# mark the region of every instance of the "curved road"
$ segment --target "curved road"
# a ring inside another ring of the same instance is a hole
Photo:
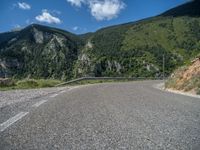
[[[172,150],[176,149],[185,150],[193,149],[200,150],[200,99],[175,94],[159,90],[152,87],[160,81],[138,81],[138,82],[120,83],[110,83],[85,86],[68,90],[62,92],[42,100],[35,104],[35,108],[27,107],[16,107],[28,113],[22,113],[5,123],[1,123],[0,142],[0,150],[7,150],[14,149],[27,150],[32,149],[43,150],[47,149],[52,150],[56,149],[61,150],[66,150],[71,149],[78,150],[87,149],[96,150],[129,149],[133,150],[142,149],[152,150],[161,149]]]

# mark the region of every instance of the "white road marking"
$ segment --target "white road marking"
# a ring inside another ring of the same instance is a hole
[[[59,94],[66,93],[64,92],[70,91],[74,89],[79,88],[78,86],[76,87],[74,87],[70,88],[66,91],[65,90],[61,91],[57,94],[54,94],[49,97],[53,98],[59,95]]]
[[[49,97],[53,98],[55,97],[58,96],[58,94],[54,94]]]
[[[21,112],[19,113],[13,117],[4,122],[5,123],[0,124],[0,132],[2,132],[10,126],[16,122],[21,119],[29,113],[27,112]]]
[[[79,86],[75,86],[77,87],[72,87],[67,91],[69,91],[79,88]]]
[[[26,116],[29,112],[21,112],[19,113],[13,117],[9,119],[1,124],[0,125],[0,132],[2,132],[10,126],[19,120]],[[73,87],[69,89],[66,91],[64,90],[59,92],[59,94],[54,94],[49,97],[53,98],[59,95],[60,94],[64,93],[68,91],[74,90],[75,89],[80,87],[78,85],[77,87]],[[34,107],[38,107],[44,103],[48,101],[49,100],[42,100],[38,102],[31,106]]]
[[[34,107],[38,107],[44,103],[48,101],[46,100],[42,100],[38,102],[31,106]]]
[[[58,93],[60,94],[65,93],[67,91],[62,91],[60,92]]]

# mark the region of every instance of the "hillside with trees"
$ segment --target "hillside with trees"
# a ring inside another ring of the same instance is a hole
[[[9,76],[19,78],[24,78],[28,77],[33,78],[50,78],[66,80],[84,76],[114,76],[137,77],[161,77],[163,70],[162,63],[163,54],[165,57],[165,75],[168,76],[178,67],[188,63],[190,59],[196,56],[200,51],[200,5],[199,1],[192,1],[168,11],[158,16],[134,22],[109,27],[101,29],[93,33],[89,33],[82,35],[77,35],[59,29],[33,24],[19,31],[16,31],[0,34],[0,77]]]

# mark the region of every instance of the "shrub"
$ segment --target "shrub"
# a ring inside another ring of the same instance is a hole
[[[61,81],[57,80],[49,79],[47,80],[43,79],[39,79],[41,80],[37,80],[37,81],[39,85],[39,87],[43,88],[46,87],[54,87],[56,85],[61,83]]]
[[[0,87],[10,87],[15,85],[15,84],[14,80],[6,78],[7,79],[0,79]]]
[[[196,93],[198,94],[196,95],[200,95],[200,88],[198,88]]]
[[[36,80],[31,79],[27,79],[25,80],[19,81],[16,83],[18,88],[35,88],[39,86],[39,85]]]

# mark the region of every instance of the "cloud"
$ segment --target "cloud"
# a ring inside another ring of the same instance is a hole
[[[58,24],[62,23],[60,22],[62,21],[58,18],[51,15],[48,11],[49,10],[44,9],[43,11],[42,9],[42,14],[35,17],[36,20],[40,22],[43,22],[51,24],[53,23]]]
[[[81,7],[83,3],[85,5],[89,8],[91,14],[95,19],[99,21],[106,20],[110,20],[117,17],[120,13],[122,9],[124,9],[126,5],[125,4],[122,0],[67,0],[67,2],[72,3],[70,4],[79,7]]]
[[[21,25],[17,24],[13,26],[16,28],[21,28]]]
[[[53,10],[52,13],[55,14],[60,15],[61,13],[61,11],[57,10]]]
[[[74,32],[83,33],[87,31],[87,28],[80,27],[78,26],[74,26],[72,29]]]
[[[20,31],[22,28],[22,26],[18,24],[14,24],[16,25],[13,25],[13,29],[10,31]]]
[[[71,3],[71,5],[79,7],[81,7],[82,3],[85,3],[85,0],[67,0],[67,2]]]
[[[105,20],[110,20],[117,17],[121,10],[125,8],[125,4],[120,0],[106,0],[102,1],[91,1],[89,6],[91,11],[91,15],[97,19],[95,20],[100,20],[98,21]]]
[[[72,28],[74,29],[72,30],[76,31],[80,28],[77,26],[76,26]]]
[[[26,10],[30,10],[31,8],[32,7],[28,4],[24,2],[18,2],[18,7],[21,9]]]

